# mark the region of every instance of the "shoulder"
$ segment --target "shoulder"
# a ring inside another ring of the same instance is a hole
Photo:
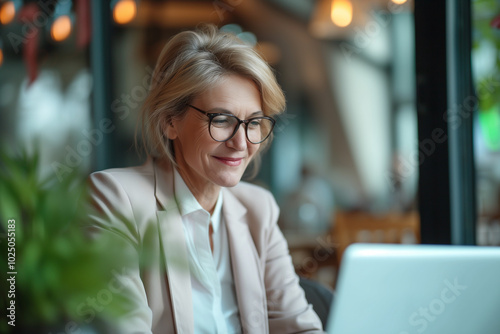
[[[132,187],[136,188],[139,187],[146,187],[150,186],[152,188],[154,185],[154,172],[152,167],[149,163],[145,163],[144,165],[132,167],[107,169],[90,174],[89,181],[92,187],[101,187],[111,188],[120,186],[125,189]]]
[[[247,182],[241,181],[235,186],[227,189],[232,193],[239,199],[243,201],[253,201],[251,200],[261,199],[274,201],[274,197],[270,191],[260,186]]]
[[[114,230],[119,230],[137,243],[139,239],[138,234],[145,228],[150,220],[154,218],[156,211],[155,184],[155,175],[153,167],[147,163],[145,165],[134,167],[108,169],[92,173],[88,179],[89,189],[90,215],[94,224],[101,226],[105,226]]]
[[[116,208],[123,208],[130,205],[133,209],[140,208],[140,211],[146,210],[156,202],[154,198],[155,194],[155,175],[153,167],[151,163],[147,163],[141,166],[108,169],[92,173],[88,179],[89,189],[90,195],[92,200]]]
[[[242,181],[235,186],[231,188],[227,188],[230,193],[235,196],[238,201],[250,212],[256,214],[254,213],[270,214],[274,216],[279,212],[278,205],[277,205],[274,197],[270,191],[260,186],[246,182]]]
[[[109,178],[113,178],[117,180],[122,180],[127,178],[140,179],[146,178],[150,177],[154,175],[154,171],[151,163],[147,162],[140,166],[129,167],[123,168],[112,168],[94,172],[90,174],[90,179]]]

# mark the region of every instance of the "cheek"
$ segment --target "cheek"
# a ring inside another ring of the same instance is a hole
[[[201,157],[205,153],[211,150],[214,142],[210,137],[206,129],[196,129],[191,135],[187,134],[185,138],[185,142],[189,142],[189,151],[197,157]]]
[[[252,157],[259,152],[260,146],[260,144],[254,145],[256,144],[250,144],[248,148],[249,156]]]

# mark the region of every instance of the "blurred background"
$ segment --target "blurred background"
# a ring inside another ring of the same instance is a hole
[[[40,173],[63,180],[76,170],[84,176],[95,170],[141,164],[146,157],[137,153],[134,143],[138,112],[147,94],[152,70],[161,49],[172,35],[203,23],[212,23],[239,36],[257,49],[272,66],[287,98],[287,111],[278,119],[273,145],[266,153],[261,171],[253,181],[271,190],[281,207],[280,225],[289,243],[297,272],[333,287],[343,251],[351,242],[440,243],[473,243],[481,245],[500,245],[500,17],[500,4],[494,0],[458,1],[465,21],[451,19],[445,2],[398,0],[118,0],[109,1],[69,0],[5,1],[0,2],[0,137],[5,148],[40,149]],[[474,155],[460,159],[467,176],[456,181],[452,130],[459,127],[465,139],[458,147]],[[475,91],[456,105],[449,94],[451,82],[463,82]],[[470,73],[470,78],[451,80],[450,52],[469,60],[457,73]],[[465,51],[456,50],[446,42],[454,29],[464,29]],[[467,216],[453,215],[458,203],[453,196],[466,193]],[[463,242],[453,236],[468,234]],[[470,187],[458,191],[463,182]]]

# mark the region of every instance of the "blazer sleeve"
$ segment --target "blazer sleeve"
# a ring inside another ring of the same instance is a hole
[[[134,220],[134,213],[127,194],[120,182],[111,173],[104,171],[91,174],[89,178],[90,198],[89,219],[87,229],[93,234],[112,238],[113,244],[118,246],[123,255],[127,259],[125,267],[113,269],[113,281],[108,285],[113,286],[112,293],[116,293],[120,299],[125,301],[126,308],[125,312],[115,323],[118,332],[127,334],[144,333],[151,333],[152,319],[152,312],[148,305],[145,289],[140,274],[140,250],[141,238],[138,231],[137,225]]]
[[[277,224],[279,210],[274,198],[270,194],[270,216],[269,229],[266,238],[267,247],[265,261],[265,272],[264,276],[266,291],[268,309],[269,327],[270,333],[323,333],[322,325],[319,318],[305,298],[305,294],[299,284],[299,279],[295,272],[288,249],[287,242]]]

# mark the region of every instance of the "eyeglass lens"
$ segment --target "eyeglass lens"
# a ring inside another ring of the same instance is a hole
[[[214,140],[221,141],[229,140],[233,135],[239,123],[237,119],[234,117],[226,115],[218,115],[213,118],[210,125],[210,133]],[[273,127],[273,122],[266,118],[257,117],[250,120],[246,125],[246,129],[247,139],[252,143],[260,143],[268,137]]]

